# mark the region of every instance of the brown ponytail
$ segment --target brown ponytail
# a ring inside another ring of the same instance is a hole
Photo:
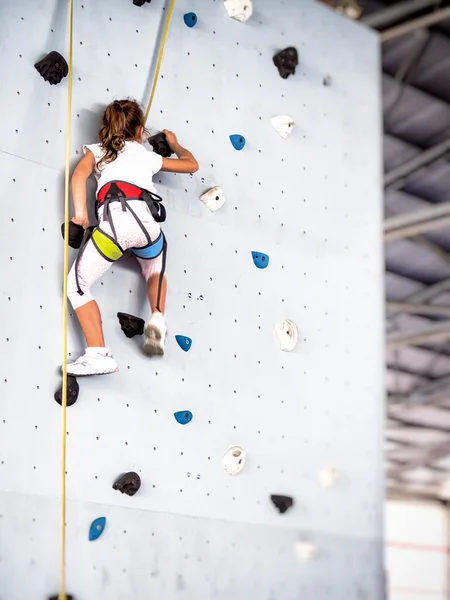
[[[106,109],[103,116],[99,133],[100,142],[105,153],[96,165],[99,170],[102,166],[115,160],[124,147],[126,141],[132,141],[137,139],[138,131],[140,127],[145,127],[144,116],[143,110],[135,100],[129,99],[113,101]]]

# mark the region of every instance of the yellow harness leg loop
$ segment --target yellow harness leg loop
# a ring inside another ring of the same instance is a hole
[[[104,258],[109,261],[113,262],[119,259],[123,254],[123,252],[113,239],[99,229],[98,228],[94,230],[92,235],[92,239],[97,249]]]

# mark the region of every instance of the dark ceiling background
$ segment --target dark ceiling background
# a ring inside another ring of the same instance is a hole
[[[357,0],[363,10],[359,21],[379,30],[382,61],[382,105],[384,120],[385,222],[387,366],[388,416],[386,434],[386,461],[390,493],[449,499],[450,463],[450,7],[450,1],[428,0],[389,1]],[[399,25],[406,25],[407,32],[385,41]],[[337,0],[334,5],[355,4],[354,0]],[[397,9],[397,18],[389,18],[389,9]],[[427,27],[430,14],[435,23]]]

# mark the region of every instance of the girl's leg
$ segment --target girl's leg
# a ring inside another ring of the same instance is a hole
[[[153,274],[155,275],[150,275],[147,281],[147,290],[149,302],[151,309],[152,313],[156,312],[160,312],[164,314],[165,310],[165,306],[167,290],[167,281],[164,275],[161,280],[160,274]],[[158,293],[159,295],[159,304],[158,301]]]
[[[99,307],[95,300],[92,300],[75,310],[78,319],[84,335],[88,347],[104,347],[105,345],[101,319],[101,315]]]
[[[142,348],[144,353],[151,356],[155,355],[162,356],[164,352],[165,339],[167,335],[167,328],[164,316],[167,287],[167,281],[163,274],[165,269],[165,250],[157,258],[148,260],[138,258],[145,279],[147,283],[147,290],[149,302],[152,314],[150,318],[145,325],[144,332],[144,342]]]
[[[94,282],[106,272],[113,263],[103,258],[90,240],[84,249],[77,266],[78,276],[78,283],[83,294],[79,294],[75,275],[76,263],[73,264],[68,276],[68,296],[78,318],[87,344],[86,354],[68,365],[68,373],[76,376],[109,373],[119,370],[108,348],[105,347],[100,311],[98,305],[92,296],[90,289]]]

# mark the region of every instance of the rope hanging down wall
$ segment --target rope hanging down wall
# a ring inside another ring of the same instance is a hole
[[[65,527],[66,515],[66,458],[67,444],[66,440],[67,418],[67,329],[68,299],[67,295],[68,287],[67,279],[69,256],[69,194],[70,172],[71,128],[72,99],[73,87],[73,0],[69,0],[69,29],[68,52],[68,87],[67,120],[66,154],[65,163],[65,189],[64,212],[64,258],[63,265],[64,273],[63,296],[63,351],[62,372],[63,376],[62,395],[61,457],[61,537],[60,590],[58,600],[66,600],[66,569],[65,565],[66,557],[66,531]]]
[[[64,252],[63,317],[63,349],[62,372],[63,379],[61,396],[62,412],[61,439],[61,543],[60,570],[60,588],[58,600],[70,600],[71,596],[66,596],[66,467],[67,444],[66,440],[67,420],[67,394],[68,390],[67,371],[67,317],[68,311],[67,280],[69,257],[69,205],[71,130],[71,123],[73,88],[73,0],[69,0],[68,70],[67,132],[66,145],[65,174],[64,226]],[[157,63],[150,96],[145,113],[145,122],[148,117],[155,94],[162,61],[165,43],[175,3],[175,0],[171,0],[158,53]]]

